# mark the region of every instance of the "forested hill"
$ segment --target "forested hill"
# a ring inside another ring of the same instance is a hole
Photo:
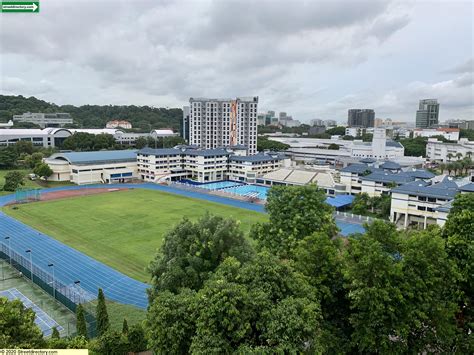
[[[125,106],[106,105],[108,106],[90,105],[79,106],[67,105],[60,106],[33,97],[11,96],[0,95],[0,122],[6,122],[12,119],[12,115],[21,114],[27,112],[44,112],[48,113],[57,112],[61,112],[70,113],[74,120],[76,127],[85,128],[104,128],[107,121],[115,119],[127,120],[132,123],[133,128],[147,131],[154,128],[172,128],[176,131],[180,130],[182,118],[182,108],[154,108],[147,106],[137,106],[133,105]]]

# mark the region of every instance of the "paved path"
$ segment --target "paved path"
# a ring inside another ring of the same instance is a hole
[[[29,255],[25,251],[31,248],[32,252],[33,263],[48,271],[48,263],[55,263],[55,277],[65,284],[70,285],[79,280],[81,287],[95,295],[99,287],[103,289],[109,299],[125,304],[129,304],[145,309],[148,304],[146,292],[148,285],[131,278],[100,262],[28,226],[19,221],[0,212],[0,242],[9,245],[3,237],[10,236],[11,248],[28,259]],[[234,207],[247,209],[259,212],[265,212],[263,206],[238,200],[165,186],[148,183],[141,184],[127,184],[107,185],[108,188],[122,187],[139,188],[162,191],[194,198],[230,205]],[[336,221],[344,235],[365,230],[361,225],[340,221]],[[72,190],[76,190],[84,188],[104,188],[103,184],[98,185],[68,186],[41,190],[45,192]],[[0,207],[8,203],[14,201],[14,195],[0,196]]]

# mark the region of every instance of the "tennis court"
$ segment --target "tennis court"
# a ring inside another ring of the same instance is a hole
[[[51,335],[54,327],[60,332],[64,329],[60,325],[38,306],[34,303],[27,297],[15,288],[11,288],[7,290],[0,291],[0,297],[5,297],[12,301],[16,299],[21,301],[26,308],[31,309],[35,312],[36,316],[35,320],[35,324],[39,327],[44,335],[47,336]]]

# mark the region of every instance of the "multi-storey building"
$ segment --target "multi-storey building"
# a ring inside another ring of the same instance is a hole
[[[151,182],[159,182],[167,180],[192,179],[201,182],[207,182],[225,180],[227,179],[252,183],[258,177],[264,174],[282,167],[285,162],[288,166],[289,159],[280,154],[272,153],[261,153],[254,155],[247,156],[241,155],[243,151],[219,148],[215,149],[197,149],[193,147],[182,146],[170,149],[157,149],[145,148],[139,151],[137,155],[138,172],[141,179]]]
[[[419,101],[419,108],[416,113],[416,128],[429,128],[433,126],[438,124],[439,120],[439,104],[436,99],[425,99]]]
[[[455,141],[459,141],[460,129],[456,128],[440,128],[422,129],[418,128],[413,131],[413,137],[419,137],[417,136],[426,137],[432,137],[441,136],[448,140]]]
[[[374,127],[375,113],[373,109],[348,109],[348,127],[363,127],[367,128],[370,127]]]
[[[440,141],[435,138],[429,138],[426,147],[426,156],[430,161],[437,162],[442,162],[446,163],[452,160],[458,160],[458,153],[463,157],[467,156],[472,157],[474,154],[474,142],[469,140],[465,138],[461,138],[457,143],[445,143]]]
[[[183,117],[181,131],[182,138],[187,142],[189,142],[190,132],[189,134],[190,124],[190,107],[188,106],[183,106]]]
[[[354,195],[362,193],[367,193],[370,197],[379,196],[383,194],[388,194],[393,187],[419,180],[428,181],[436,176],[432,173],[422,169],[417,170],[415,169],[402,171],[400,165],[390,161],[386,161],[375,168],[372,164],[352,164],[340,170],[340,182],[345,184],[347,193]]]
[[[460,188],[456,183],[447,176],[441,181],[434,184],[424,181],[416,181],[399,186],[391,190],[391,221],[396,224],[405,228],[412,225],[424,228],[428,225],[437,223],[439,215],[438,209],[450,201],[454,199],[455,195],[461,192]]]
[[[51,127],[62,127],[67,124],[73,124],[73,120],[69,113],[32,113],[28,112],[21,115],[13,115],[13,121],[20,122],[27,122],[35,124],[42,128]]]
[[[223,99],[190,98],[190,144],[198,146],[205,149],[212,149],[229,146],[242,145],[246,146],[249,154],[255,154],[257,151],[257,121],[258,97],[251,97],[249,98]]]
[[[132,128],[132,124],[128,121],[124,120],[111,120],[113,121],[108,121],[105,128],[119,128],[130,129]]]

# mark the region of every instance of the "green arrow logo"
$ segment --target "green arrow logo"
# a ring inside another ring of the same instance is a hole
[[[8,1],[4,2],[0,2],[0,12],[19,12],[34,13],[38,13],[39,11],[39,1]]]

